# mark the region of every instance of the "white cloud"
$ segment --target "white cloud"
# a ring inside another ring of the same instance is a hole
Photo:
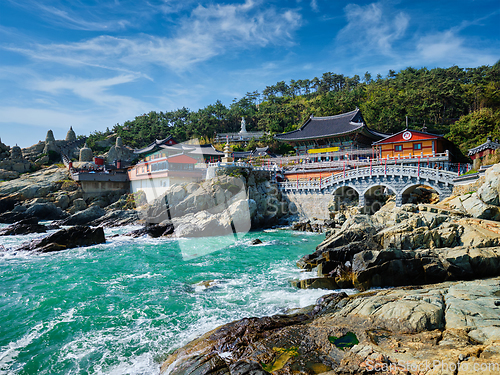
[[[36,0],[18,1],[9,0],[13,5],[24,8],[25,10],[33,13],[54,25],[70,29],[93,31],[102,31],[119,30],[124,29],[131,23],[127,18],[114,15],[119,7],[119,3],[109,4],[102,4],[98,3],[93,6],[88,4],[80,4],[77,2],[73,2],[68,6],[57,0],[48,0],[40,1]]]
[[[356,4],[350,4],[344,8],[348,23],[339,33],[337,37],[338,41],[342,43],[348,43],[353,48],[362,47],[363,50],[375,50],[379,53],[387,55],[392,55],[393,51],[393,43],[403,37],[408,27],[410,18],[406,13],[400,12],[394,15],[390,12],[385,11],[382,3],[372,3],[365,6],[360,6]]]
[[[29,48],[5,47],[9,50],[25,54],[35,59],[55,62],[68,65],[86,65],[125,70],[128,67],[137,67],[152,64],[168,67],[180,71],[185,70],[191,65],[225,53],[231,49],[242,50],[257,46],[262,47],[274,44],[290,44],[292,40],[292,33],[300,27],[302,19],[300,14],[295,10],[278,10],[274,8],[264,8],[262,3],[247,0],[242,4],[214,4],[206,6],[199,5],[192,11],[190,16],[182,19],[176,36],[170,38],[143,34],[133,37],[116,37],[105,35],[77,43],[61,44],[38,44]]]
[[[498,57],[486,50],[477,49],[472,43],[468,43],[464,38],[459,36],[456,27],[445,31],[426,35],[419,38],[416,45],[415,58],[420,64],[438,64],[442,66],[452,65],[467,66],[475,66],[493,64],[497,61]]]

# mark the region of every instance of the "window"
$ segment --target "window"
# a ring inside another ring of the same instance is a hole
[[[402,150],[402,145],[395,145],[395,149],[394,147],[395,152],[401,152]]]
[[[416,150],[422,150],[422,143],[414,143],[413,145],[413,149]]]

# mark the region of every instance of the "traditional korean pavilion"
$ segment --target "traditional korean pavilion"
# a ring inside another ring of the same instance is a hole
[[[276,139],[287,143],[294,147],[297,155],[311,154],[333,152],[347,152],[363,149],[371,150],[372,143],[387,137],[387,135],[368,128],[360,111],[357,107],[354,111],[333,116],[321,117],[317,117],[311,116],[299,129],[286,133],[275,135]]]
[[[379,157],[384,158],[403,158],[420,157],[435,156],[439,154],[447,154],[445,158],[449,159],[449,152],[447,153],[451,146],[450,142],[445,139],[442,135],[438,135],[426,132],[409,129],[404,130],[373,143],[373,146],[377,149]]]

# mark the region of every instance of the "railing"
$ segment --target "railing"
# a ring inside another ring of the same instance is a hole
[[[427,179],[452,184],[457,173],[442,170],[410,166],[392,165],[394,166],[376,166],[353,169],[342,172],[317,180],[313,180],[305,181],[301,180],[284,182],[278,184],[281,189],[286,190],[321,190],[338,183],[359,178],[385,176],[394,176],[417,177],[423,179]]]

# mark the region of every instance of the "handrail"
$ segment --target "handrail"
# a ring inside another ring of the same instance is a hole
[[[299,180],[295,181],[282,182],[278,183],[278,188],[286,190],[322,190],[331,186],[337,183],[359,178],[383,176],[397,176],[418,177],[424,179],[431,179],[436,180],[450,184],[453,184],[457,173],[447,171],[422,167],[405,166],[397,165],[391,166],[376,166],[359,168],[342,172],[317,180],[303,181]]]

